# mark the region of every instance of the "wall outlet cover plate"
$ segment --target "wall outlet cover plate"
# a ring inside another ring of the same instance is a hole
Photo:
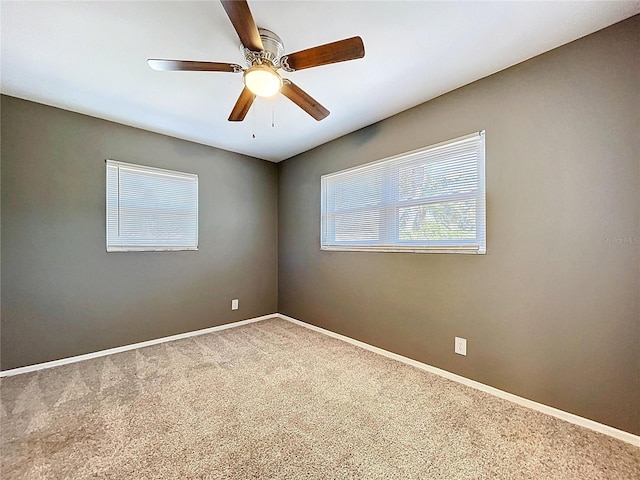
[[[466,356],[467,339],[459,337],[455,337],[455,341],[454,348],[455,353],[458,354]]]

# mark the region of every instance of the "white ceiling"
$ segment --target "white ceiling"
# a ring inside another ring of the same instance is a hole
[[[362,59],[284,74],[332,112],[319,123],[283,96],[257,99],[243,123],[231,123],[226,120],[243,86],[241,74],[213,72],[160,72],[149,69],[146,58],[161,58],[244,63],[236,33],[218,1],[2,1],[0,5],[1,27],[1,89],[3,93],[271,161],[280,161],[419,104],[447,92],[639,13],[640,1],[514,2],[338,1],[249,1],[256,25],[276,32],[283,40],[286,54],[359,34],[364,40],[366,56]]]

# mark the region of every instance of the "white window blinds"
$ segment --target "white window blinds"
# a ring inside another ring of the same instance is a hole
[[[486,253],[486,227],[484,161],[484,131],[322,177],[321,234],[321,248],[325,250],[351,250],[480,253]]]
[[[135,251],[198,250],[198,175],[130,164],[106,159],[106,247],[108,252]]]

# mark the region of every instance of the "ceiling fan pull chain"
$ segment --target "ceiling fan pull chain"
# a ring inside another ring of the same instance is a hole
[[[276,127],[275,126],[275,102],[272,101],[271,103],[272,109],[272,128]]]
[[[251,116],[252,114],[252,138],[254,139],[256,138],[255,131],[255,109],[256,111],[255,107],[252,111]]]

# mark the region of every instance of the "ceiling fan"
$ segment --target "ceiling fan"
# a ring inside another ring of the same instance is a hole
[[[220,0],[222,5],[239,37],[241,44],[241,50],[249,67],[245,68],[237,64],[197,61],[158,59],[148,59],[147,62],[152,69],[162,71],[207,71],[243,73],[244,87],[228,119],[230,121],[243,121],[256,96],[271,96],[280,92],[319,122],[331,113],[303,90],[287,79],[280,76],[279,69],[289,72],[365,57],[363,40],[358,36],[314,47],[285,55],[283,43],[279,36],[267,29],[257,28],[246,0]]]

